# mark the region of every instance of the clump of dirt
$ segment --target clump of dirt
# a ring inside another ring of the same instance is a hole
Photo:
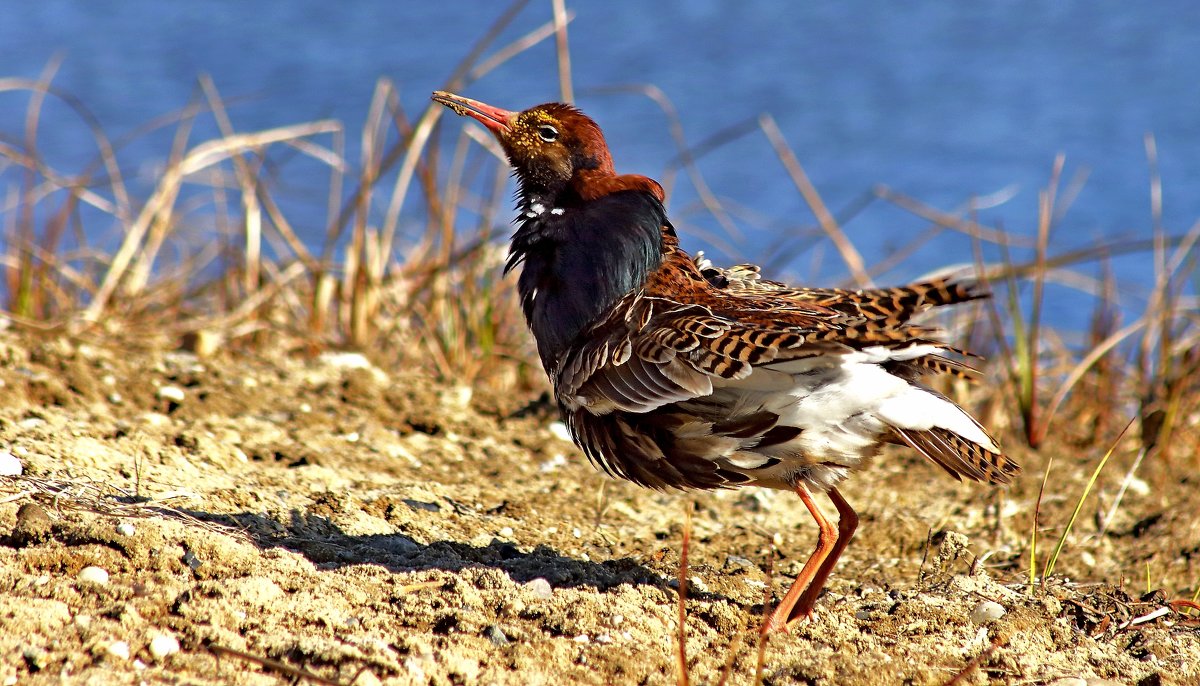
[[[595,473],[539,404],[537,392],[486,395],[407,371],[381,370],[359,354],[331,353],[308,358],[227,352],[210,360],[175,351],[125,349],[114,343],[35,340],[0,332],[0,459],[20,461],[24,474],[0,480],[0,683],[183,682],[197,684],[273,684],[290,679],[349,684],[662,684],[676,681],[678,580],[684,508],[693,508],[685,646],[692,683],[716,683],[727,664],[733,684],[754,682],[758,630],[768,589],[777,600],[812,548],[816,532],[800,502],[789,494],[748,490],[682,495],[648,492]],[[1113,521],[1081,521],[1057,568],[1073,578],[1027,588],[1029,532],[1045,455],[1018,454],[1028,468],[1020,483],[1006,492],[948,481],[934,468],[900,452],[885,454],[843,488],[863,521],[812,620],[765,645],[764,684],[933,684],[1050,683],[1194,684],[1200,681],[1200,621],[1170,603],[1200,578],[1200,515],[1189,501],[1196,482],[1183,465],[1161,465],[1128,488]],[[1043,504],[1038,565],[1063,524],[1093,463],[1077,450],[1060,454]],[[1099,486],[1101,512],[1111,503],[1120,481]],[[1168,594],[1143,594],[1147,572]]]

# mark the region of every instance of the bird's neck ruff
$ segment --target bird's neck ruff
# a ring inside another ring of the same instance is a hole
[[[663,255],[662,228],[668,220],[658,195],[639,188],[618,189],[586,200],[569,188],[551,198],[524,187],[520,196],[518,226],[512,240],[506,272],[521,265],[518,289],[527,323],[535,335],[545,370],[553,376],[565,351],[587,327],[597,322],[620,298],[641,287],[652,272],[660,267]]]

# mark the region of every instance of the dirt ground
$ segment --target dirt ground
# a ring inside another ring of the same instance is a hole
[[[728,663],[730,684],[754,684],[765,590],[778,598],[815,544],[815,527],[797,498],[786,493],[748,490],[691,494],[651,492],[600,475],[577,453],[535,391],[501,394],[437,383],[413,372],[380,369],[358,354],[218,354],[211,358],[139,345],[32,338],[0,330],[0,472],[20,464],[22,476],[0,478],[0,684],[81,683],[262,684],[668,684],[677,683],[678,577],[685,508],[693,507],[685,649],[691,683],[716,684]],[[886,453],[842,489],[863,521],[812,620],[766,643],[762,684],[1053,684],[1200,684],[1200,615],[1167,601],[1191,598],[1200,577],[1200,521],[1194,464],[1147,464],[1126,481],[1133,455],[1116,455],[1086,505],[1049,584],[1028,589],[1030,526],[1048,453],[1057,454],[1040,515],[1039,567],[1059,535],[1100,453],[1066,444],[1038,454],[1013,448],[1027,469],[1015,487],[1002,491],[954,480],[901,451]],[[1123,483],[1127,486],[1113,517],[1103,521]]]

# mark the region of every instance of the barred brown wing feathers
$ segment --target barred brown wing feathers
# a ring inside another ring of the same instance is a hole
[[[910,446],[941,467],[957,479],[964,477],[987,483],[998,484],[1008,484],[1020,471],[1019,465],[1001,453],[992,452],[946,429],[937,427],[927,430],[908,430],[892,427],[897,441]]]
[[[724,472],[714,461],[705,457],[703,449],[692,442],[663,439],[672,429],[663,422],[669,421],[669,416],[653,414],[616,414],[596,415],[582,409],[572,411],[564,408],[563,413],[572,434],[591,462],[611,475],[630,480],[640,485],[661,490],[672,488],[693,488],[708,489],[729,486],[733,482],[743,480],[739,475]]]
[[[570,404],[579,397],[583,404],[602,411],[610,405],[618,409],[644,412],[668,403],[711,393],[711,377],[734,379],[747,377],[755,365],[774,359],[778,344],[799,345],[804,337],[791,331],[773,332],[750,329],[736,321],[717,317],[697,305],[659,303],[654,317],[644,326],[639,326],[642,318],[618,311],[588,333],[582,345],[569,351],[555,380],[556,391]]]
[[[884,368],[893,373],[911,382],[916,381],[922,377],[933,374],[946,374],[958,378],[973,381],[978,379],[982,375],[979,370],[961,361],[937,355],[928,355],[908,360],[900,360],[884,363]],[[967,356],[971,354],[951,348],[944,348],[945,351]]]

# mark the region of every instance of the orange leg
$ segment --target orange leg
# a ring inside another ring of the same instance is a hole
[[[805,589],[822,568],[822,564],[835,546],[838,536],[837,531],[816,505],[807,486],[802,482],[797,484],[795,490],[807,508],[819,527],[818,543],[815,550],[805,564],[792,585],[761,630],[763,634],[786,630],[793,619],[793,610]]]
[[[835,488],[831,488],[827,493],[839,512],[838,535],[835,546],[821,565],[809,586],[801,597],[792,615],[788,619],[790,624],[797,619],[810,616],[816,601],[836,563],[854,535],[859,520],[857,514]]]

